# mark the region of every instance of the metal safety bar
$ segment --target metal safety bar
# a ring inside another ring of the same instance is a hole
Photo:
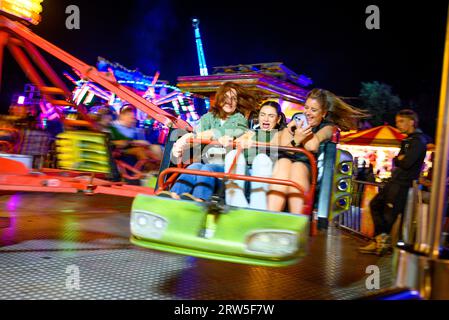
[[[293,181],[280,179],[233,174],[231,173],[211,172],[199,170],[186,169],[178,166],[178,167],[167,168],[161,172],[158,178],[158,192],[165,190],[176,178],[172,176],[166,181],[165,180],[166,175],[173,173],[177,176],[182,173],[204,176],[208,176],[216,178],[232,180],[239,180],[277,184],[293,187],[299,190],[300,194],[305,200],[304,210],[305,214],[311,214],[312,210],[317,181],[317,162],[312,153],[302,148],[288,147],[271,145],[267,143],[256,142],[250,147],[253,148],[263,147],[265,148],[269,147],[273,148],[274,147],[281,151],[299,152],[305,154],[310,162],[311,166],[311,186],[309,191],[305,192],[303,187]],[[220,142],[211,140],[189,139],[186,143],[195,144],[206,144],[212,146],[223,146]],[[242,149],[239,143],[234,142],[229,145],[240,150]]]

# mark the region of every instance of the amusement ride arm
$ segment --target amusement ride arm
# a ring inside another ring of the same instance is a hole
[[[97,83],[114,93],[121,99],[126,101],[164,125],[168,127],[172,127],[184,129],[191,131],[191,127],[187,122],[172,115],[153,104],[135,93],[130,89],[119,84],[115,79],[112,74],[98,71],[94,66],[90,66],[42,38],[33,33],[25,26],[17,22],[11,20],[3,16],[0,16],[0,26],[6,27],[7,31],[14,33],[19,39],[21,38],[38,47],[80,72],[83,78]]]

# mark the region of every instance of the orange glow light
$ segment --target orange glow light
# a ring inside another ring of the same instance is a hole
[[[40,13],[42,12],[42,8],[41,4],[44,0],[0,0],[0,11],[2,11],[20,18],[25,20],[31,23],[36,25],[40,22],[41,18]]]

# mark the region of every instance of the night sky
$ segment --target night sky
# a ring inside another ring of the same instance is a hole
[[[422,120],[422,127],[430,135],[434,134],[437,113],[447,7],[446,1],[430,1],[419,3],[408,1],[327,1],[322,0],[220,1],[128,0],[121,5],[112,1],[74,0],[44,0],[43,20],[40,25],[31,27],[36,33],[84,61],[94,65],[98,55],[132,69],[137,68],[145,74],[152,75],[158,69],[161,74],[160,79],[168,80],[175,85],[177,76],[199,74],[195,43],[190,18],[194,16],[199,18],[206,60],[210,72],[214,66],[268,62],[282,62],[296,73],[306,75],[314,81],[312,86],[326,88],[343,97],[358,97],[362,82],[377,80],[391,85],[395,94],[399,95],[405,108],[412,102],[419,106],[418,112]],[[12,93],[18,93],[23,87],[25,78],[7,53],[0,101],[2,114],[6,112]],[[66,30],[65,25],[65,8],[71,4],[79,5],[81,13],[81,30]],[[367,30],[364,23],[367,16],[365,9],[370,3],[380,7],[380,30]],[[57,71],[70,70],[54,60],[49,59]],[[357,105],[357,100],[351,100],[352,104]]]

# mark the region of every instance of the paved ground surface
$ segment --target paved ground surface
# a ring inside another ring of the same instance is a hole
[[[331,228],[310,240],[310,254],[295,266],[280,268],[257,267],[202,259],[144,249],[129,244],[129,216],[131,199],[103,195],[19,193],[0,196],[0,292],[3,299],[126,299],[191,300],[278,299],[354,299],[368,294],[365,284],[367,278],[366,267],[370,265],[379,265],[381,278],[381,289],[387,288],[392,284],[391,267],[391,256],[382,257],[363,255],[356,252],[356,248],[364,242],[335,228]],[[68,289],[67,284],[76,284],[71,277],[76,271],[72,266],[78,267],[80,279],[79,289]],[[9,227],[2,218],[9,218]]]

